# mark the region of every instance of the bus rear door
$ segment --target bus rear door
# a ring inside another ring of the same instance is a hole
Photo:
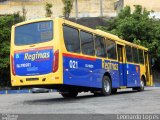
[[[124,46],[123,45],[119,45],[118,43],[117,47],[118,59],[119,64],[118,62],[119,66],[118,64],[119,68],[118,71],[119,69],[119,75],[120,87],[123,88],[121,87],[126,87],[125,73],[125,69],[124,65],[125,67],[124,54]]]

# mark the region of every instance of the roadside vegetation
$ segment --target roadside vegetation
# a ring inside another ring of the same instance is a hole
[[[156,59],[155,60],[155,64],[154,68],[160,70],[160,20],[154,18],[150,18],[149,15],[152,11],[146,11],[148,10],[141,8],[143,7],[139,5],[135,5],[135,10],[131,12],[131,10],[129,6],[126,6],[118,15],[118,16],[108,21],[105,22],[107,22],[107,26],[98,26],[97,28],[111,33],[116,35],[123,39],[146,47],[149,48],[152,58]]]
[[[46,3],[45,8],[46,13],[45,16],[47,17],[51,17],[53,13],[51,9],[53,6],[51,3]]]
[[[11,31],[11,26],[15,24],[24,20],[24,18],[23,17],[18,14],[20,13],[16,13],[11,15],[6,15],[0,16],[0,86],[9,86],[10,84],[10,47]]]
[[[63,4],[64,4],[63,11],[63,16],[66,20],[67,19],[70,17],[70,14],[72,10],[73,6],[73,0],[62,0]]]

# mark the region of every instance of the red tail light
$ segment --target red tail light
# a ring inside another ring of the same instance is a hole
[[[14,64],[14,58],[15,57],[11,56],[11,63],[12,67],[11,65],[12,69],[12,74],[15,75],[15,71]]]
[[[53,72],[56,72],[58,70],[59,58],[59,51],[58,50],[54,52],[53,67]]]

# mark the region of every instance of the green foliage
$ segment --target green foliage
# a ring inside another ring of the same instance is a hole
[[[24,22],[26,19],[27,10],[26,10],[24,6],[22,8],[22,16]]]
[[[73,0],[62,0],[63,4],[64,4],[63,13],[64,16],[67,20],[70,16],[70,14],[73,7]]]
[[[45,17],[46,16],[47,17],[51,17],[52,15],[51,7],[52,9],[53,5],[50,3],[46,3],[45,7],[46,13]]]
[[[12,25],[17,23],[23,21],[23,17],[20,17],[19,13],[16,13],[12,15],[8,15],[0,16],[0,79],[4,79],[7,80],[9,83],[10,79],[10,68],[9,70],[10,63],[9,59],[10,53],[10,47],[11,31],[11,27]],[[5,80],[5,84],[7,84],[7,83]],[[0,83],[2,83],[1,81]]]
[[[151,52],[151,56],[155,58],[159,64],[156,66],[160,68],[160,61],[157,60],[160,58],[160,20],[157,20],[153,18],[149,18],[150,11],[145,10],[147,9],[142,9],[142,6],[138,5],[135,6],[135,9],[132,13],[129,6],[126,6],[118,15],[118,16],[108,21],[108,26],[98,26],[97,28],[111,33],[116,35],[123,39],[146,47],[149,48],[150,52]]]

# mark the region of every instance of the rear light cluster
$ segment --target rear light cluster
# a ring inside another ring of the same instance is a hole
[[[54,53],[53,66],[53,71],[51,72],[56,72],[58,70],[59,58],[59,50],[56,50]]]
[[[14,64],[14,58],[11,54],[11,65],[12,69],[10,70],[12,70],[12,74],[15,75],[15,71]]]

